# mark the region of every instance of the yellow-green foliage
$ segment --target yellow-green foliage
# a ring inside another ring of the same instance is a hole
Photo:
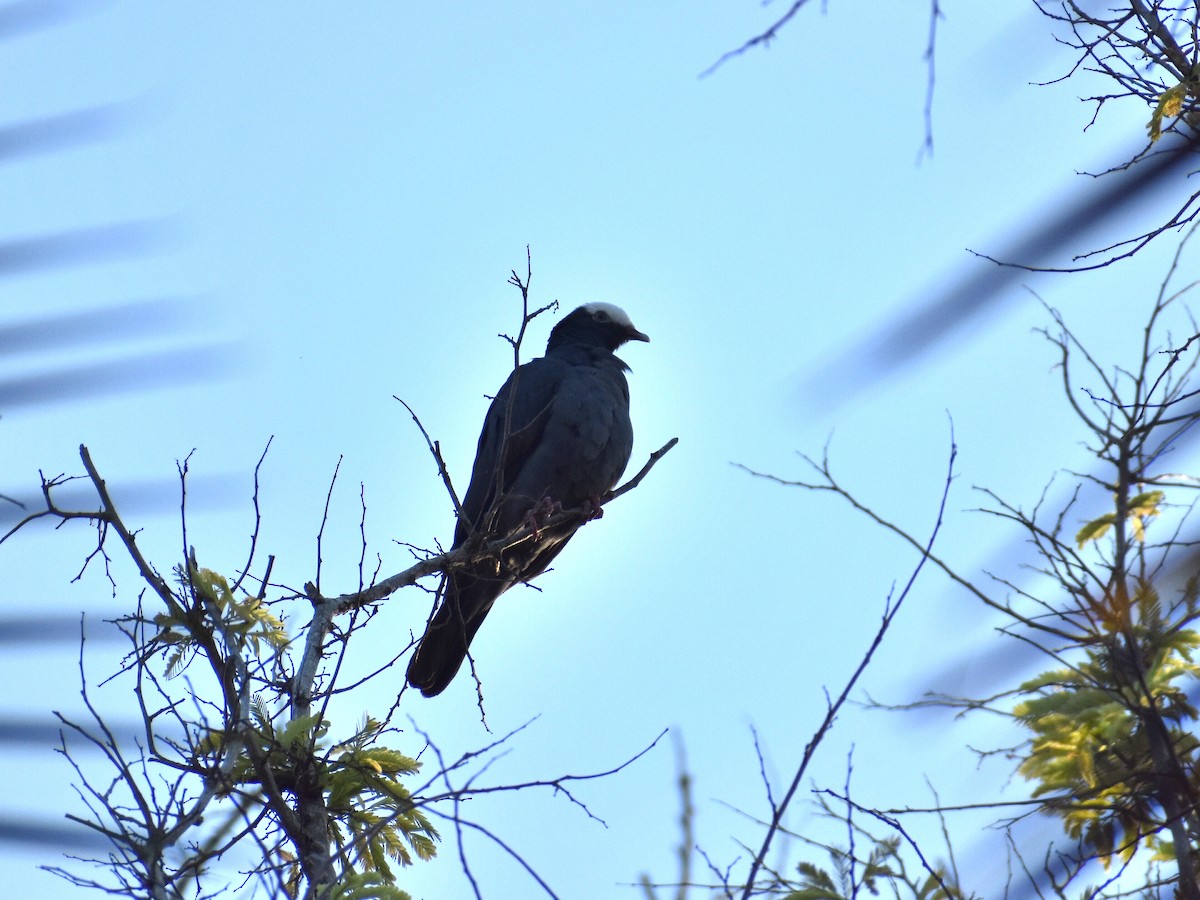
[[[910,874],[900,851],[901,842],[899,837],[877,838],[864,834],[872,843],[866,858],[856,857],[852,875],[849,852],[838,847],[827,847],[832,869],[828,870],[809,862],[802,862],[797,866],[800,881],[789,883],[790,892],[782,896],[784,900],[849,900],[856,896],[888,896],[918,900],[946,899],[959,900],[963,896],[953,881],[951,874],[941,867],[936,868],[936,876],[922,868]]]
[[[328,759],[328,804],[333,821],[334,834],[339,843],[344,843],[342,827],[348,830],[358,864],[367,870],[376,870],[390,881],[393,876],[388,863],[390,859],[409,866],[413,861],[413,854],[425,861],[436,854],[437,831],[412,801],[410,793],[398,777],[418,772],[419,762],[392,749],[373,745],[382,725],[368,717],[350,740],[333,748]]]
[[[1179,116],[1183,108],[1183,104],[1188,92],[1187,82],[1181,82],[1161,93],[1150,121],[1146,124],[1151,142],[1156,141],[1160,138],[1164,119]]]
[[[1169,728],[1177,757],[1186,761],[1195,757],[1200,744],[1185,726],[1197,718],[1197,711],[1186,695],[1187,683],[1200,674],[1191,657],[1200,640],[1189,626],[1196,614],[1196,585],[1190,583],[1182,614],[1173,622],[1165,622],[1158,595],[1149,584],[1138,584],[1132,597],[1132,617],[1123,632],[1086,650],[1084,661],[1077,666],[1046,672],[1022,684],[1019,692],[1027,697],[1012,710],[1016,719],[1033,733],[1030,751],[1018,771],[1035,784],[1034,796],[1045,797],[1069,835],[1084,842],[1107,863],[1113,854],[1128,859],[1146,838],[1154,849],[1161,815],[1153,789],[1159,781],[1142,717],[1155,713]]]
[[[394,876],[389,861],[409,866],[415,859],[431,859],[436,853],[437,831],[415,805],[401,778],[418,772],[421,764],[402,753],[375,743],[384,727],[368,717],[347,741],[325,748],[325,740],[332,725],[319,714],[285,718],[257,694],[249,700],[249,727],[237,731],[239,744],[231,745],[229,732],[212,730],[196,741],[197,756],[216,756],[236,750],[237,756],[227,770],[229,787],[257,789],[267,782],[287,790],[301,777],[316,775],[325,794],[332,832],[347,876],[327,896],[341,900],[406,897],[393,886]],[[289,642],[282,622],[256,597],[235,598],[225,577],[191,562],[175,571],[181,591],[168,603],[169,612],[157,615],[158,642],[175,647],[167,665],[169,675],[183,670],[194,648],[219,636],[224,643],[236,642],[245,659],[262,661],[263,653],[278,654]]]
[[[203,633],[220,632],[228,639],[237,639],[254,656],[260,656],[265,646],[273,652],[287,647],[288,638],[282,621],[273,615],[261,599],[248,595],[235,598],[225,577],[209,569],[200,567],[192,558],[186,570],[181,566],[175,568],[176,577],[181,589],[195,597],[196,604],[184,602],[172,606],[168,612],[155,615],[154,622],[161,629],[157,637],[158,642],[177,647],[168,660],[168,675],[176,675],[185,668],[189,653]]]
[[[260,784],[267,769],[275,785],[292,785],[298,767],[307,759],[316,770],[326,797],[331,829],[346,871],[376,872],[383,882],[361,882],[361,888],[394,883],[395,876],[388,860],[407,866],[416,859],[427,860],[436,855],[438,832],[412,801],[411,794],[399,779],[419,771],[421,763],[395,750],[373,744],[383,727],[379,722],[367,717],[350,739],[326,751],[322,746],[331,724],[317,715],[293,718],[277,729],[264,705],[256,700],[252,705],[253,732],[250,737],[253,752],[242,751],[233,767],[230,780],[242,786]],[[210,752],[223,748],[223,736],[213,732],[206,737],[203,750]],[[363,897],[391,897],[390,893],[367,894]]]
[[[354,873],[345,877],[337,884],[319,892],[318,897],[322,900],[411,900],[411,896],[390,883],[377,873]]]
[[[1135,539],[1140,542],[1144,540],[1145,525],[1147,521],[1160,513],[1159,506],[1166,496],[1162,490],[1153,490],[1132,496],[1127,503],[1126,514]],[[1098,541],[1106,534],[1116,521],[1116,513],[1107,513],[1088,523],[1076,534],[1076,541],[1081,550],[1088,541]]]

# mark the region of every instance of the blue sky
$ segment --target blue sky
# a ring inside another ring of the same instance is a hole
[[[27,493],[39,472],[78,472],[77,445],[86,443],[120,502],[122,483],[168,478],[188,452],[197,481],[188,536],[205,565],[232,572],[246,557],[253,464],[274,435],[262,476],[262,553],[276,553],[275,579],[295,586],[311,579],[325,490],[340,457],[321,581],[330,593],[355,587],[360,482],[365,488],[369,545],[387,575],[408,563],[401,541],[426,546],[451,537],[453,513],[420,436],[393,394],[416,409],[464,488],[486,402],[512,363],[500,334],[519,325],[519,295],[504,282],[531,246],[535,303],[617,302],[653,342],[629,347],[637,464],[673,436],[681,441],[644,484],[587,527],[534,590],[506,594],[472,647],[497,735],[537,717],[492,771],[498,781],[607,770],[670,728],[685,741],[698,804],[697,840],[718,864],[732,863],[761,832],[728,807],[767,814],[750,727],[759,731],[772,778],[787,779],[824,710],[824,688],[836,692],[870,639],[889,590],[916,562],[910,550],[835,501],[750,479],[732,461],[795,478],[805,473],[796,451],[819,454],[828,440],[836,473],[866,501],[922,536],[932,525],[946,468],[952,415],[961,456],[940,551],[967,571],[1015,565],[1012,533],[978,513],[974,484],[1031,504],[1054,469],[1088,464],[1064,408],[1049,346],[1031,330],[1048,322],[1031,290],[1061,309],[1101,359],[1134,362],[1141,322],[1173,244],[1102,274],[1020,278],[987,316],[922,361],[837,400],[810,388],[815,375],[838,379],[848,349],[979,262],[965,248],[989,251],[1053,210],[1143,134],[1146,111],[1111,109],[1090,130],[1080,85],[1030,86],[1060,76],[1072,62],[1024,5],[946,3],[938,41],[934,155],[921,161],[928,3],[881,4],[869,20],[845,3],[804,10],[768,51],[753,51],[701,79],[699,73],[783,9],[749,2],[698,12],[694,3],[614,4],[236,4],[106,4],[6,42],[0,66],[0,119],[7,123],[116,103],[113,136],[7,164],[0,240],[129,221],[161,221],[160,240],[144,252],[6,278],[4,321],[149,297],[181,297],[172,328],[93,347],[0,362],[0,375],[105,354],[171,351],[186,368],[203,346],[220,378],[5,413],[0,429],[1,491]],[[623,897],[642,871],[669,880],[677,838],[674,754],[669,739],[627,771],[579,790],[606,828],[549,794],[476,801],[471,813],[509,840],[563,897]],[[1000,795],[1007,770],[976,771],[963,745],[990,737],[941,719],[891,716],[847,710],[812,772],[817,784],[840,786],[852,744],[858,800],[877,807],[927,803],[926,773],[946,799]],[[928,571],[863,686],[884,701],[989,683],[976,663],[998,640],[979,605]],[[81,528],[31,533],[0,554],[5,609],[86,610],[95,622],[129,604],[134,581],[126,572],[117,598],[97,574],[72,584],[91,537]],[[29,686],[2,708],[28,715],[79,708],[74,648],[38,645],[0,662],[2,680]],[[2,747],[6,814],[54,815],[74,807],[61,759]],[[409,695],[401,709],[452,756],[487,743],[468,678],[432,702]],[[393,596],[352,655],[367,672],[428,616],[426,594]],[[486,896],[534,896],[528,876],[479,838],[468,846]],[[449,842],[437,863],[415,867],[403,884],[416,897],[462,896],[466,886]],[[181,544],[171,503],[139,520],[144,548],[165,569]],[[22,895],[66,896],[67,885],[33,868],[50,860],[23,850],[2,860]],[[403,676],[395,669],[338,709],[346,726],[391,702]],[[962,850],[990,858],[977,827],[962,830]],[[539,354],[552,320],[538,320],[526,351]],[[1149,222],[1150,206],[1120,224],[1129,233]],[[112,652],[97,645],[94,672]]]

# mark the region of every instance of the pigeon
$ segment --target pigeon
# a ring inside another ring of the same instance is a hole
[[[535,536],[500,554],[482,558],[446,572],[442,600],[407,668],[407,681],[427,697],[437,696],[450,684],[463,663],[471,641],[498,597],[512,586],[541,575],[582,524],[578,521],[540,528],[537,521],[555,510],[591,506],[598,516],[600,498],[615,486],[631,457],[633,436],[629,412],[628,366],[613,353],[628,341],[649,341],[620,307],[595,301],[575,309],[552,329],[544,356],[517,367],[493,399],[484,421],[469,486],[462,502],[452,549],[457,549],[472,541],[476,547],[532,524]]]

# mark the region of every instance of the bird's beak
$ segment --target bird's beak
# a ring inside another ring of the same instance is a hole
[[[627,339],[633,341],[651,342],[649,336],[635,328],[631,327],[627,333]]]

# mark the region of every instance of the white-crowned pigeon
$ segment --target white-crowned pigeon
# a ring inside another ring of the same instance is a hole
[[[615,486],[631,456],[633,436],[629,413],[628,366],[613,353],[627,341],[648,341],[619,307],[605,303],[591,303],[575,309],[552,329],[545,355],[518,367],[497,393],[485,417],[470,482],[455,531],[454,548],[478,546],[538,521],[557,508],[574,509],[595,501]],[[580,526],[579,521],[538,529],[535,539],[447,572],[442,600],[408,666],[407,680],[427,697],[442,693],[458,672],[471,641],[497,598],[514,584],[528,581],[543,572]]]

